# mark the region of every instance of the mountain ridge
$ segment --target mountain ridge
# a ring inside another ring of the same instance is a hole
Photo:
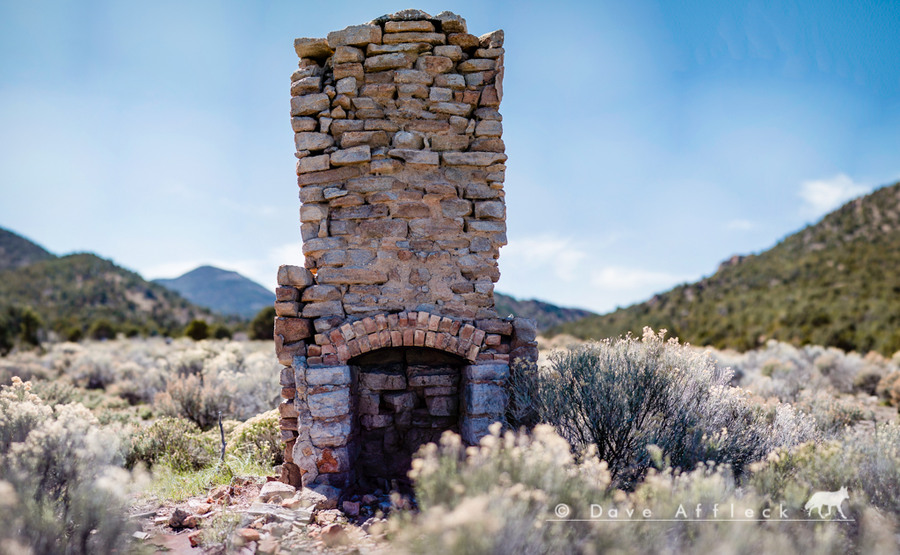
[[[185,325],[193,319],[203,319],[213,323],[218,319],[207,310],[192,304],[176,293],[146,280],[136,273],[92,253],[75,253],[56,257],[39,245],[13,232],[0,228],[0,244],[5,247],[0,254],[0,353],[10,350],[22,335],[24,327],[39,327],[64,339],[76,339],[92,332],[97,325],[102,324],[102,336],[118,333],[180,335]],[[30,332],[28,342],[36,342],[35,334]]]
[[[538,330],[543,331],[564,323],[573,322],[585,317],[596,314],[585,309],[561,307],[551,303],[535,299],[519,299],[503,293],[494,292],[495,307],[500,316],[504,317],[510,314],[519,317],[534,319],[537,323]]]
[[[0,272],[7,270],[20,268],[39,261],[55,258],[55,256],[41,246],[10,230],[0,227]]]

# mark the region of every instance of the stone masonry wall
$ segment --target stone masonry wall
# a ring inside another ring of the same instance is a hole
[[[297,152],[297,169],[302,205],[300,216],[306,267],[315,273],[319,287],[308,294],[302,316],[361,315],[413,309],[425,304],[447,316],[469,319],[497,317],[493,307],[493,284],[499,277],[497,262],[500,247],[506,243],[505,206],[502,186],[506,162],[499,111],[503,70],[502,30],[479,37],[468,34],[464,19],[446,12],[433,19],[423,12],[411,10],[328,34],[327,39],[297,39],[295,46],[301,65],[292,77],[291,114]]]
[[[492,422],[502,420],[508,398],[504,386],[512,362],[538,359],[533,321],[499,317],[494,308],[493,285],[500,276],[496,258],[506,241],[504,177],[506,160],[499,109],[503,72],[503,31],[477,37],[468,33],[465,19],[448,11],[433,17],[419,10],[407,10],[331,33],[325,38],[299,38],[294,45],[301,62],[291,78],[291,124],[295,134],[302,239],[306,267],[283,266],[279,268],[275,328],[276,353],[283,366],[281,420],[286,459],[282,479],[295,485],[324,484],[341,487],[353,484],[368,455],[389,452],[398,438],[415,443],[425,432],[410,433],[406,420],[419,416],[418,427],[432,434],[443,429],[458,429],[467,443],[476,443]],[[444,352],[459,364],[428,369],[455,383],[451,394],[418,386],[416,364],[397,371],[395,389],[372,385],[371,364],[409,350]]]

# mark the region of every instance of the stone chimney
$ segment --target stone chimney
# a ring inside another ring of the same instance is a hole
[[[507,402],[505,386],[511,361],[537,359],[534,322],[496,314],[492,287],[499,277],[499,248],[506,243],[504,176],[506,158],[502,136],[503,30],[474,37],[461,17],[447,11],[433,17],[419,10],[406,10],[328,34],[328,38],[299,38],[294,43],[300,62],[291,79],[291,122],[295,138],[305,268],[282,265],[278,275],[275,338],[282,374],[281,429],[286,451],[283,480],[293,484],[376,487],[405,479],[413,452],[448,429],[459,432],[467,443],[477,443],[492,422],[503,421]]]

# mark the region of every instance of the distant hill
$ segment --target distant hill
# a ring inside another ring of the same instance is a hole
[[[62,339],[84,336],[97,324],[104,322],[105,335],[118,332],[152,334],[179,335],[190,320],[200,318],[212,322],[220,320],[206,309],[192,304],[177,294],[107,260],[90,253],[81,253],[57,257],[31,241],[12,232],[0,228],[0,341],[0,353],[5,352],[27,336],[34,338],[34,332],[25,332],[35,325],[41,330],[56,332]]]
[[[0,227],[0,271],[19,268],[37,262],[56,257],[40,246],[9,230]]]
[[[709,345],[719,348],[751,349],[771,338],[796,344],[820,344],[864,352],[874,350],[889,355],[900,350],[900,186],[898,182],[850,202],[824,217],[821,221],[785,238],[771,249],[756,255],[736,256],[723,263],[715,274],[696,283],[682,285],[642,303],[610,313],[554,327],[551,333],[565,332],[583,338],[598,338],[616,336],[630,331],[638,334],[645,325],[668,329],[670,334],[696,345]]]
[[[201,266],[177,278],[171,279],[158,279],[154,282],[178,293],[195,304],[206,307],[219,314],[240,316],[246,318],[251,318],[263,308],[273,305],[275,293],[234,271],[229,271],[210,266]]]
[[[137,274],[116,266],[113,262],[88,253],[80,253],[37,262],[21,268],[0,273],[0,306],[26,305],[35,310],[46,326],[66,336],[76,329],[86,332],[92,323],[101,319],[107,320],[120,330],[131,329],[148,333],[177,334],[193,318],[210,319],[210,313],[161,286],[147,281]]]
[[[494,297],[497,312],[502,317],[512,314],[518,317],[530,318],[536,320],[539,330],[542,331],[557,325],[578,320],[595,314],[584,309],[566,308],[560,307],[546,302],[535,300],[519,300],[507,295],[495,292]]]

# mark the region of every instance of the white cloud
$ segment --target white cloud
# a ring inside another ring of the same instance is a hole
[[[744,219],[738,219],[730,221],[726,224],[726,229],[730,230],[741,231],[748,231],[754,229],[756,225],[752,221]]]
[[[821,216],[835,209],[845,202],[870,191],[870,187],[855,182],[848,176],[844,174],[839,174],[829,179],[808,181],[802,183],[799,194],[804,203],[802,210],[805,215],[812,218]]]
[[[636,302],[645,300],[655,293],[692,278],[666,272],[610,264],[608,246],[614,239],[583,242],[571,238],[552,235],[519,238],[502,249],[500,259],[501,279],[496,289],[522,299],[539,299],[563,306],[587,308],[601,313]]]
[[[608,290],[624,292],[635,291],[647,291],[670,286],[688,279],[668,272],[650,271],[637,268],[611,266],[594,269],[590,275],[590,285]]]
[[[562,281],[571,282],[579,277],[579,266],[588,258],[588,254],[578,247],[572,239],[545,235],[514,240],[502,249],[502,259],[505,267],[527,267],[536,271],[550,272]]]

